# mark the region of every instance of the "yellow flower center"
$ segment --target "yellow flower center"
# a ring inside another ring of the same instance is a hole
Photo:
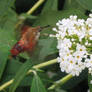
[[[72,59],[70,62],[71,63],[73,63]]]
[[[80,51],[83,51],[81,48]]]
[[[77,56],[77,58],[80,58],[80,56]]]

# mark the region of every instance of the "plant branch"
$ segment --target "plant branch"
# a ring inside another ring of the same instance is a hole
[[[33,13],[45,0],[40,0],[29,10],[28,11],[26,14],[29,15]],[[20,20],[16,25],[16,29],[23,21],[24,23],[24,20]]]
[[[29,15],[33,13],[45,0],[39,0],[27,13]]]
[[[71,74],[68,74],[68,75],[55,82],[54,81],[53,85],[51,85],[48,89],[48,90],[52,90],[56,88],[57,86],[62,85],[67,82],[67,81],[73,77]]]
[[[50,60],[44,63],[43,63],[33,66],[34,69],[37,69],[45,67],[53,64],[57,62],[57,59],[52,59],[54,60]],[[30,73],[32,71],[30,70],[27,72]]]
[[[57,63],[57,59],[52,59],[54,60],[50,60],[46,62],[33,66],[34,69],[37,69],[45,67],[53,64]],[[14,80],[14,78],[12,79],[0,86],[0,91],[1,91],[12,84]],[[26,73],[29,74],[33,72],[34,71],[30,70]]]

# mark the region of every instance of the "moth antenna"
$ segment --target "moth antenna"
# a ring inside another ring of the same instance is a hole
[[[40,32],[45,29],[50,27],[52,26],[49,25],[45,26],[39,28],[42,28],[38,31]]]

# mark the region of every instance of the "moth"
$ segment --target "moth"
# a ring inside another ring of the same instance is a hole
[[[49,26],[50,25],[42,27],[39,26],[35,27],[31,27],[27,25],[25,27],[24,25],[21,29],[21,33],[20,40],[13,46],[11,50],[10,49],[11,55],[12,57],[16,57],[18,55],[23,52],[31,50],[30,51],[31,53],[34,49],[38,41],[40,36],[40,32],[45,28],[48,28]]]

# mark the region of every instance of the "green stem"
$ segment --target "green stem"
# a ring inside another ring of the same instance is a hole
[[[51,65],[55,63],[57,63],[57,59],[52,59],[54,60],[50,60],[46,62],[33,66],[33,68],[38,69],[38,68],[42,68],[46,66]]]
[[[29,10],[28,10],[27,14],[29,15],[33,13],[45,0],[40,0]],[[16,27],[17,29],[19,25],[23,22],[24,22],[24,20],[20,20],[16,25]]]
[[[29,15],[33,13],[45,0],[39,0],[27,13]]]
[[[49,87],[48,90],[52,90],[56,88],[57,86],[62,85],[72,78],[73,76],[70,74],[66,76],[55,82],[54,83],[54,84]]]
[[[34,66],[32,67],[36,69],[45,67],[53,64],[57,63],[57,59],[55,59],[48,61]],[[15,78],[12,79],[0,86],[0,91],[1,91],[13,83],[14,79]],[[33,72],[34,71],[30,70],[26,73],[29,74]]]
[[[11,80],[7,82],[0,86],[0,91],[1,91],[5,88],[9,86],[9,85],[13,83],[14,79],[11,79]]]

